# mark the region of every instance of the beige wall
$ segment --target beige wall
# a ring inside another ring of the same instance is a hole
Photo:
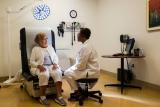
[[[57,28],[58,24],[62,21],[69,21],[71,22],[76,21],[85,23],[85,26],[90,27],[94,32],[95,30],[95,19],[94,17],[96,13],[96,0],[48,0],[44,0],[45,3],[50,7],[51,11],[51,15],[46,19],[42,21],[35,20],[33,17],[33,10],[34,6],[40,3],[42,3],[42,0],[1,0],[0,7],[1,14],[0,17],[0,38],[1,36],[0,43],[0,54],[0,76],[7,76],[8,74],[9,68],[11,71],[13,76],[21,67],[21,63],[19,45],[19,32],[22,27],[37,27],[35,26],[41,27],[39,26],[46,27],[50,27],[55,31],[56,37],[56,44],[57,48],[71,44],[71,39],[67,39],[62,42],[61,41],[62,39],[57,36]],[[18,13],[13,14],[9,14],[9,23],[10,29],[9,27],[10,38],[11,42],[8,43],[9,37],[8,38],[7,16],[6,11],[8,7],[12,9],[11,10],[15,11],[24,6],[24,4],[28,6],[22,11]],[[76,9],[78,13],[78,17],[74,20],[70,18],[69,13],[72,9]],[[73,56],[73,52],[74,54],[76,52],[71,50],[76,48],[71,46],[68,51],[65,52]],[[66,38],[71,38],[71,33],[67,33],[69,34],[64,36],[66,36]],[[10,43],[11,50],[8,49],[9,45]],[[11,55],[11,58],[7,57]]]
[[[112,54],[118,52],[120,52],[120,46],[119,35],[122,34],[128,34],[136,39],[136,47],[144,48],[144,52],[146,56],[144,59],[135,59],[130,61],[135,64],[134,73],[135,74],[137,79],[151,83],[155,84],[160,85],[160,65],[159,67],[160,59],[160,54],[159,56],[160,50],[159,44],[160,40],[160,33],[159,31],[149,32],[146,30],[146,0],[98,0],[98,6],[97,31],[97,35],[95,39],[96,40],[100,41],[94,46],[96,46],[98,50],[100,55],[108,54]],[[108,59],[100,58],[101,68],[112,72],[116,72],[117,66],[120,66],[120,60],[118,59]]]
[[[85,22],[86,26],[91,28],[92,32],[92,39],[97,50],[100,56],[106,54],[112,54],[118,52],[120,52],[120,48],[119,35],[123,33],[130,35],[136,39],[136,47],[143,48],[146,56],[146,58],[142,59],[135,59],[130,61],[135,64],[134,73],[137,79],[151,83],[155,84],[160,85],[160,73],[159,60],[160,58],[159,53],[160,48],[158,44],[160,39],[160,35],[159,31],[149,32],[146,29],[146,0],[44,0],[50,6],[51,10],[51,14],[46,20],[42,21],[38,21],[33,18],[32,11],[34,6],[39,3],[38,0],[1,0],[0,8],[1,12],[0,19],[0,53],[0,76],[8,76],[8,70],[11,69],[13,74],[18,71],[21,67],[20,58],[20,53],[18,43],[19,45],[19,31],[21,27],[28,26],[45,26],[53,28],[54,31],[57,32],[56,28],[59,23],[63,20],[68,21],[76,21]],[[101,68],[112,72],[116,72],[117,67],[120,66],[120,59],[105,59],[100,57]],[[10,14],[10,32],[11,42],[8,44],[11,44],[11,49],[8,55],[8,47],[7,16],[6,12],[7,7],[17,10],[22,6],[28,4],[30,5],[18,14]],[[72,9],[76,9],[78,13],[78,18],[75,20],[70,19],[68,12]],[[72,56],[76,52],[74,51],[75,47],[71,47],[72,50],[65,52]],[[12,57],[11,59],[7,59],[10,54]],[[71,41],[65,41],[64,44],[69,42]],[[56,38],[56,41],[59,41],[59,38]]]

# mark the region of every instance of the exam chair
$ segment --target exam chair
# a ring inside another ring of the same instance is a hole
[[[46,34],[48,37],[48,44],[51,44],[54,48],[55,50],[55,39],[54,32],[49,28],[22,28],[20,31],[20,43],[21,57],[22,71],[22,75],[24,78],[25,79],[23,85],[22,84],[21,88],[24,88],[30,96],[34,97],[38,97],[40,96],[39,93],[39,84],[38,80],[39,82],[38,76],[32,75],[30,72],[29,59],[31,54],[32,48],[37,44],[34,41],[34,39],[37,33],[42,32],[46,33]],[[49,81],[46,91],[46,95],[51,95],[56,93],[55,84],[54,86],[54,81],[50,76]]]

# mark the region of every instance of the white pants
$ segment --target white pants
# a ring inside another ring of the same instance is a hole
[[[96,72],[95,70],[95,72],[90,70],[79,71],[75,71],[69,68],[69,69],[64,72],[64,79],[66,79],[71,88],[71,91],[74,92],[76,90],[78,90],[78,88],[76,80],[83,78],[86,78],[87,75],[87,71],[88,73],[88,77],[87,78],[98,78],[99,76],[99,71]]]
[[[48,85],[49,77],[51,76],[53,78],[54,82],[62,81],[62,73],[60,69],[61,68],[58,68],[54,70],[52,70],[52,66],[45,66],[46,70],[47,71],[42,72],[41,73],[39,69],[35,69],[37,70],[34,72],[31,71],[31,72],[33,75],[37,75],[39,79],[39,86],[43,86]]]

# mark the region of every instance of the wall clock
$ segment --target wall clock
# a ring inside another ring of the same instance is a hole
[[[44,4],[40,4],[36,6],[35,6],[33,11],[33,15],[35,19],[39,20],[43,20],[47,18],[50,14],[50,9],[48,5]]]
[[[76,18],[77,16],[77,11],[75,10],[71,10],[70,13],[70,17],[72,18]]]

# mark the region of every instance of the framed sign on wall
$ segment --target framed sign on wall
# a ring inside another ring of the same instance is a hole
[[[160,0],[147,0],[147,29],[150,30],[160,30]]]

